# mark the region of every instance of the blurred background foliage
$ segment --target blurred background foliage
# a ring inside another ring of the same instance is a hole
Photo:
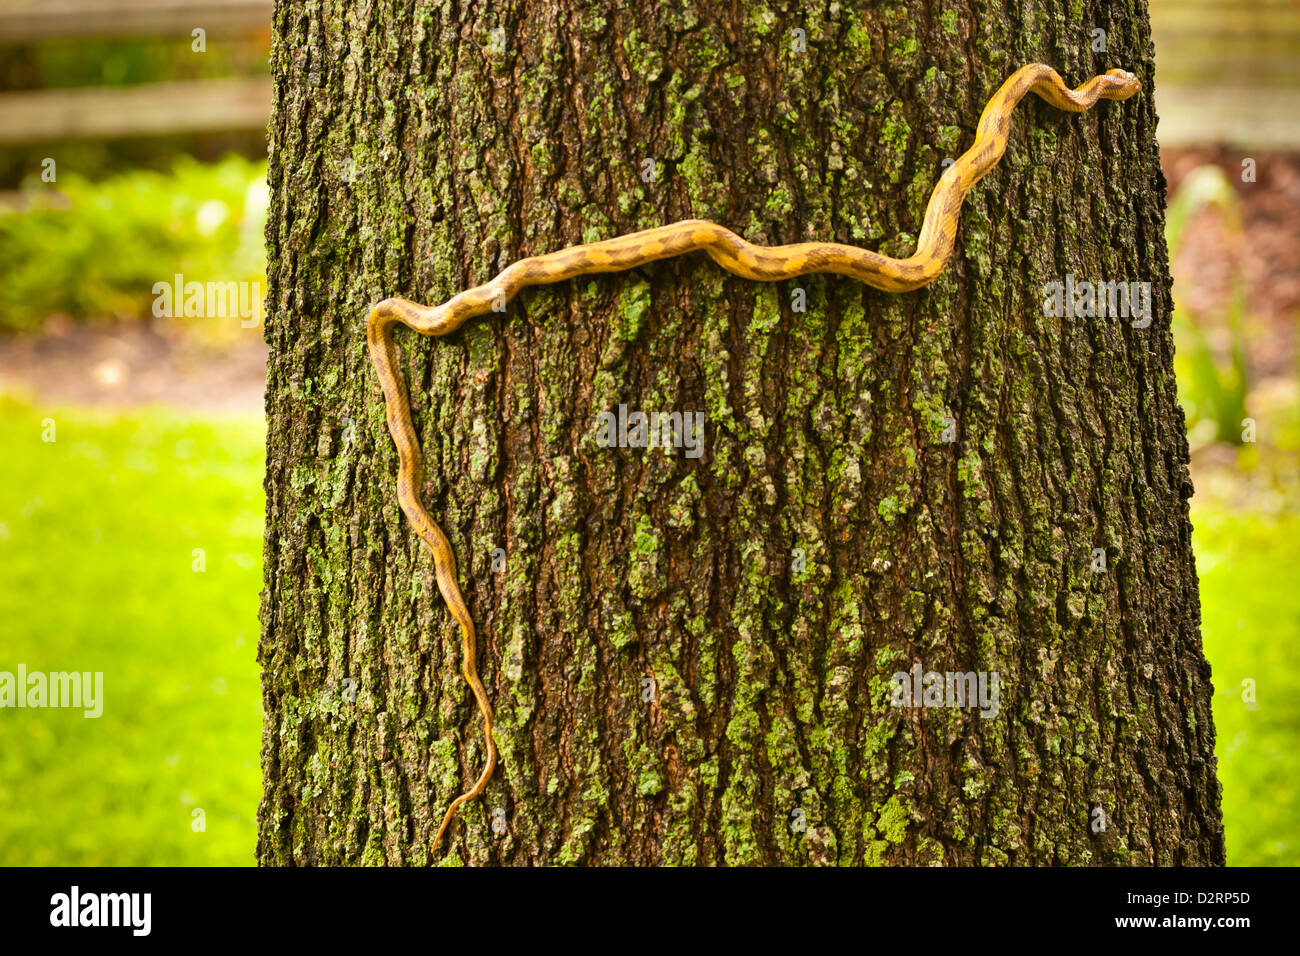
[[[265,162],[229,155],[217,163],[204,164],[183,155],[165,172],[134,168],[92,181],[75,172],[62,172],[55,192],[29,179],[21,208],[0,217],[0,328],[14,330],[37,328],[50,314],[63,313],[82,320],[139,319],[151,316],[155,282],[172,282],[175,273],[191,278],[264,283],[265,255],[263,232],[267,207]]]
[[[1222,304],[1222,316],[1227,340],[1226,357],[1218,358],[1205,331],[1187,306],[1179,307],[1176,295],[1173,320],[1176,350],[1175,366],[1180,384],[1180,397],[1190,425],[1189,437],[1195,447],[1213,440],[1242,445],[1248,385],[1244,314],[1247,304],[1245,281],[1239,270],[1232,271],[1227,299]],[[1231,244],[1230,252],[1238,252],[1243,235],[1238,199],[1223,170],[1214,164],[1194,167],[1173,197],[1167,209],[1166,236],[1171,258],[1178,257],[1191,216],[1209,206],[1218,210],[1223,233]]]
[[[105,671],[105,713],[98,721],[60,710],[0,712],[0,864],[252,864],[257,798],[260,699],[255,659],[262,509],[263,428],[255,385],[264,357],[260,329],[210,319],[157,322],[149,317],[155,281],[262,281],[265,192],[264,117],[253,111],[177,110],[166,88],[179,82],[196,103],[223,100],[217,85],[235,78],[263,96],[269,29],[229,29],[197,55],[187,26],[105,38],[60,35],[52,17],[6,41],[5,14],[27,0],[0,0],[0,116],[33,117],[13,96],[73,93],[47,101],[66,132],[86,117],[78,90],[144,92],[143,100],[107,100],[104,109],[121,108],[120,134],[0,139],[0,447],[6,449],[0,495],[0,669]],[[1214,671],[1218,749],[1230,864],[1300,863],[1300,593],[1293,570],[1300,565],[1300,109],[1300,12],[1284,1],[1152,0],[1162,158],[1170,184],[1167,236],[1174,275],[1176,371],[1193,454],[1195,547],[1201,581],[1204,645]],[[241,414],[217,407],[234,380],[255,383]],[[211,367],[243,362],[254,377],[211,380]],[[144,389],[150,367],[166,369],[166,389]],[[110,5],[123,0],[47,0],[55,6]],[[57,442],[41,441],[46,421],[56,424]],[[53,182],[41,175],[47,158],[58,164]],[[194,571],[194,549],[203,549],[207,566]],[[248,11],[260,0],[225,0]]]
[[[252,865],[258,796],[261,702],[257,659],[265,427],[259,414],[263,332],[234,318],[153,319],[155,282],[264,282],[265,112],[246,107],[268,93],[269,0],[254,27],[259,0],[220,0],[197,5],[215,16],[139,26],[127,0],[0,0],[0,502],[0,670],[104,672],[104,715],[87,720],[78,709],[0,710],[0,865]],[[226,410],[227,391],[252,383],[243,411]],[[153,366],[164,369],[166,388],[142,389]],[[234,362],[246,366],[237,377],[207,374]],[[191,30],[207,25],[201,45]]]

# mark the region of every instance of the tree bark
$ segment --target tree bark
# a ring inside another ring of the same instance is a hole
[[[703,4],[699,13],[656,2],[521,0],[487,8],[412,0],[281,2],[275,16],[268,296],[268,454],[262,659],[265,719],[258,859],[263,864],[1223,864],[1224,852],[1210,698],[1190,537],[1188,451],[1175,387],[1149,27],[1143,0]],[[400,335],[426,466],[424,500],[451,540],[479,638],[480,671],[496,710],[500,765],[484,796],[463,807],[436,854],[429,847],[447,804],[473,781],[484,761],[482,726],[460,671],[459,636],[434,584],[431,561],[395,503],[396,458],[363,334],[368,307],[393,294],[436,304],[526,256],[687,218],[709,218],[765,245],[822,238],[908,256],[944,160],[969,148],[984,103],[1015,68],[1036,60],[1055,66],[1072,86],[1116,66],[1137,73],[1142,95],[1071,116],[1030,97],[1015,112],[1007,155],[966,201],[953,264],[927,289],[897,296],[829,275],[766,285],[731,277],[701,255],[532,291],[442,340]],[[1066,277],[1152,282],[1154,322],[1043,316],[1043,286]],[[618,409],[705,413],[704,453],[602,446],[597,416]],[[894,706],[894,673],[924,670],[998,674],[1000,708]]]

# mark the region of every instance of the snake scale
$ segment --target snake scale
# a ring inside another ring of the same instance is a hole
[[[457,566],[450,542],[422,504],[423,462],[392,332],[400,324],[429,337],[447,335],[471,318],[501,307],[524,287],[556,283],[584,275],[624,271],[662,259],[702,251],[727,271],[751,280],[772,282],[812,273],[833,273],[855,278],[875,288],[896,293],[919,289],[940,275],[952,256],[961,207],[968,192],[1001,159],[1008,141],[1010,117],[1016,105],[1031,91],[1059,110],[1084,112],[1100,99],[1125,100],[1141,90],[1133,73],[1114,68],[1071,91],[1056,71],[1044,64],[1030,64],[1013,73],[990,99],[979,120],[974,144],[943,173],[929,200],[915,253],[901,260],[856,247],[827,242],[809,242],[770,247],[751,244],[724,227],[708,221],[688,220],[533,257],[514,263],[489,282],[460,293],[438,306],[426,307],[401,298],[388,298],[374,306],[368,317],[367,338],[370,357],[385,396],[387,424],[399,456],[396,497],[409,522],[432,553],[439,591],[462,632],[462,671],[485,723],[486,765],[473,786],[450,803],[430,850],[435,851],[459,806],[484,792],[498,758],[492,731],[493,711],[477,672],[475,627],[457,582]]]

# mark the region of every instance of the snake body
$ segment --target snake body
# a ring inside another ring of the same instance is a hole
[[[961,207],[968,192],[1001,159],[1008,141],[1010,116],[1018,102],[1032,92],[1060,110],[1084,112],[1100,99],[1125,100],[1139,91],[1141,85],[1132,73],[1114,68],[1071,91],[1056,71],[1044,64],[1030,64],[1013,73],[990,99],[979,120],[974,144],[943,173],[929,200],[915,253],[901,260],[856,247],[828,242],[809,242],[770,247],[753,245],[724,227],[705,220],[688,220],[524,259],[509,266],[488,283],[463,291],[440,305],[429,308],[401,298],[388,298],[374,306],[368,317],[367,338],[370,357],[385,396],[387,424],[399,456],[396,494],[400,507],[433,556],[438,587],[462,634],[462,671],[484,720],[487,754],[485,767],[472,787],[452,801],[430,848],[435,851],[459,806],[484,792],[498,758],[492,731],[493,711],[477,672],[475,627],[458,585],[456,561],[449,540],[422,505],[423,463],[392,331],[401,324],[427,336],[447,335],[471,318],[502,307],[523,287],[557,283],[583,275],[623,271],[664,259],[702,250],[728,272],[754,281],[780,281],[811,273],[832,273],[852,277],[881,290],[906,293],[932,282],[944,269],[952,256]]]

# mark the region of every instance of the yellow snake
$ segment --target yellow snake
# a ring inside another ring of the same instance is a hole
[[[455,558],[447,538],[422,505],[423,464],[392,332],[399,323],[425,335],[440,336],[455,331],[468,319],[499,309],[524,287],[562,282],[582,275],[623,271],[663,259],[701,250],[727,271],[754,281],[780,281],[811,273],[833,273],[852,277],[881,290],[905,293],[930,283],[943,271],[952,255],[961,206],[969,190],[996,165],[1006,149],[1011,111],[1031,91],[1060,110],[1085,112],[1100,99],[1124,100],[1139,92],[1140,82],[1129,72],[1115,68],[1071,90],[1051,67],[1032,63],[1013,73],[990,99],[979,120],[974,144],[943,173],[929,200],[915,254],[901,260],[856,247],[826,242],[811,242],[769,247],[751,244],[722,226],[704,220],[688,220],[517,261],[487,283],[462,292],[440,305],[429,308],[398,297],[379,302],[368,316],[367,338],[370,356],[385,396],[387,424],[399,454],[397,499],[404,514],[432,552],[439,591],[463,632],[462,673],[472,690],[485,724],[487,763],[474,785],[450,804],[430,850],[435,851],[457,808],[484,792],[498,758],[492,732],[492,709],[477,673],[475,628],[458,585]]]

